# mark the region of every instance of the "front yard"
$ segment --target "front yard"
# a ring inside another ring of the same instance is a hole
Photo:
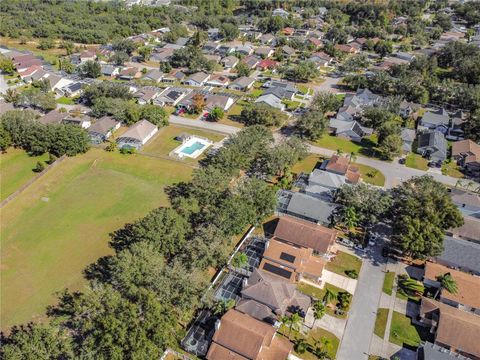
[[[342,153],[347,154],[356,153],[354,154],[370,157],[377,157],[376,150],[377,143],[377,139],[375,135],[370,136],[363,139],[361,143],[357,143],[343,138],[325,134],[318,140],[312,143],[313,145],[341,152]]]
[[[346,290],[340,288],[328,283],[326,283],[323,289],[301,282],[297,286],[297,290],[309,296],[314,299],[323,300],[327,289],[337,295],[342,292],[346,292]],[[345,318],[347,315],[347,313],[341,314],[335,314],[335,308],[338,301],[336,299],[327,304],[326,309],[326,313],[329,315],[340,318]]]
[[[373,185],[383,187],[385,184],[385,177],[383,173],[377,169],[370,166],[361,164],[355,163],[355,166],[358,166],[361,174],[361,176],[364,182]]]
[[[345,252],[339,251],[338,252],[334,259],[326,264],[326,269],[330,271],[334,272],[343,276],[347,276],[346,272],[350,270],[355,270],[359,275],[362,264],[362,260],[354,255],[349,254]]]
[[[317,328],[310,331],[306,334],[300,332],[293,329],[291,330],[283,324],[278,331],[295,344],[301,339],[307,343],[307,351],[300,353],[294,350],[294,355],[304,360],[315,360],[320,359],[313,353],[317,347],[326,351],[330,359],[335,359],[339,347],[340,341],[335,335],[321,328]]]
[[[405,166],[425,171],[428,170],[428,160],[427,160],[420,155],[418,154],[413,153],[409,153],[406,158]]]

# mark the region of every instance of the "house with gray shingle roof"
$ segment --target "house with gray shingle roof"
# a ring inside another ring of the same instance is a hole
[[[444,161],[447,157],[447,142],[444,136],[441,132],[435,130],[433,131],[429,131],[418,134],[417,139],[417,153],[421,154],[421,155],[434,161]]]
[[[445,109],[440,109],[433,112],[429,111],[424,114],[420,121],[419,125],[424,128],[440,131],[443,135],[447,132],[450,124],[450,117]]]

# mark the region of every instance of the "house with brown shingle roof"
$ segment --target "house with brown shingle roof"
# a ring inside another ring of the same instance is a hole
[[[314,223],[287,216],[281,216],[278,220],[273,236],[274,239],[299,246],[313,249],[313,251],[319,254],[328,254],[334,251],[334,247],[337,231]]]
[[[455,281],[457,285],[457,293],[451,293],[444,289],[441,289],[439,296],[441,302],[466,311],[476,312],[480,316],[480,277],[453,269],[447,267],[440,264],[430,262],[426,262],[425,265],[424,285],[438,289],[440,289],[440,282],[436,279],[445,274],[449,273]]]
[[[348,183],[355,184],[359,182],[361,176],[359,168],[355,165],[350,163],[350,159],[346,157],[341,156],[334,154],[331,158],[325,161],[321,168],[329,172],[345,176],[345,178]]]
[[[209,360],[269,360],[286,359],[292,350],[293,344],[283,337],[277,336],[275,328],[248,315],[232,309],[225,314],[216,325],[216,330],[206,357]]]
[[[480,316],[474,314],[428,298],[423,297],[420,310],[420,321],[424,326],[428,327],[435,336],[435,344],[443,347],[451,351],[473,359],[480,359]]]
[[[460,141],[453,142],[452,147],[452,157],[456,160],[458,165],[462,167],[470,174],[476,177],[480,177],[480,146],[471,140],[464,140]]]

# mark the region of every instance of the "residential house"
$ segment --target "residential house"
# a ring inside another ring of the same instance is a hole
[[[175,44],[179,46],[185,47],[188,43],[190,39],[191,38],[185,37],[180,37],[176,40]]]
[[[282,99],[277,96],[273,94],[262,94],[262,95],[258,97],[255,101],[256,104],[265,104],[274,108],[284,111],[286,107],[285,104],[282,103]]]
[[[121,123],[112,118],[108,116],[104,116],[98,120],[92,125],[89,127],[88,131],[92,144],[100,144],[107,140],[112,135],[114,131],[119,130]]]
[[[417,349],[417,358],[415,359],[422,360],[468,360],[468,359],[445,348],[431,343],[427,341]]]
[[[203,72],[198,72],[196,73],[191,75],[184,80],[183,79],[183,84],[193,86],[203,86],[210,77],[210,75]]]
[[[20,72],[18,72],[19,77],[26,83],[30,83],[32,80],[32,78],[33,74],[40,70],[44,70],[43,69],[40,65],[33,65],[28,68]]]
[[[210,112],[213,108],[218,107],[227,112],[234,103],[234,99],[231,97],[226,95],[218,94],[213,94],[209,93],[206,97],[205,104],[205,109]]]
[[[101,64],[101,71],[102,75],[110,77],[114,77],[118,75],[120,70],[121,69],[117,66],[109,64]]]
[[[121,70],[118,75],[118,78],[122,80],[131,80],[139,78],[143,75],[142,74],[137,67],[128,67]]]
[[[154,99],[158,96],[159,92],[160,91],[156,88],[145,88],[138,90],[134,95],[140,105],[144,105],[150,103],[152,103]]]
[[[63,96],[70,97],[74,97],[79,96],[82,92],[83,86],[84,84],[80,82],[70,82],[68,85],[64,86],[59,89]],[[52,89],[56,88],[59,85],[52,85],[52,81],[51,83]],[[47,78],[49,81],[53,79],[53,78],[54,77],[50,76]]]
[[[294,55],[295,53],[295,49],[287,45],[283,45],[281,49],[282,53],[285,57],[289,57]]]
[[[423,297],[420,309],[420,321],[423,326],[430,328],[430,332],[434,334],[435,339],[434,344],[445,348],[451,351],[472,359],[480,359],[480,342],[477,340],[480,339],[480,317],[473,314],[429,298]]]
[[[244,44],[246,45],[240,45],[236,46],[235,50],[236,52],[245,56],[247,56],[253,54],[254,50],[252,46],[250,45]]]
[[[405,119],[409,117],[414,115],[420,108],[421,106],[418,104],[412,102],[408,102],[404,100],[400,103],[399,108],[399,113],[398,111],[399,116],[400,116]]]
[[[476,193],[470,191],[466,191],[458,188],[452,188],[448,190],[452,201],[457,207],[461,212],[464,217],[470,216],[475,218],[480,219],[480,195]]]
[[[75,65],[79,65],[84,63],[88,61],[95,61],[97,57],[96,56],[96,52],[93,50],[85,50],[78,54],[72,54],[70,58],[71,63]]]
[[[166,47],[155,50],[152,54],[151,53],[150,59],[157,62],[164,63],[169,62],[175,50],[175,49]]]
[[[231,83],[228,86],[229,89],[241,91],[246,91],[250,89],[254,84],[256,79],[252,78],[243,76],[236,79]]]
[[[356,142],[361,142],[363,138],[367,136],[372,135],[373,129],[363,126],[356,121],[344,121],[339,119],[331,118],[329,124],[329,130],[330,134]]]
[[[264,59],[257,64],[257,69],[261,71],[272,70],[276,70],[279,65],[280,64],[276,61],[269,59]]]
[[[226,87],[230,83],[230,79],[227,77],[223,75],[215,75],[214,73],[206,83],[206,85],[208,85],[216,87]]]
[[[238,64],[239,60],[238,58],[232,55],[231,55],[223,58],[220,62],[223,66],[225,70],[230,70],[234,68]]]
[[[208,39],[211,41],[215,41],[221,39],[221,37],[220,30],[217,28],[209,28],[207,31]]]
[[[241,295],[243,300],[252,300],[269,308],[272,314],[270,318],[280,317],[288,314],[297,313],[304,317],[311,303],[310,298],[297,290],[296,289],[296,284],[291,281],[293,273],[290,269],[282,268],[269,262],[262,262],[259,269],[254,269],[248,280],[244,281],[242,288]]]
[[[464,216],[464,224],[459,227],[449,229],[445,232],[447,236],[451,236],[455,238],[462,239],[475,242],[480,243],[480,218],[476,218],[472,216]]]
[[[436,130],[444,134],[448,131],[450,123],[450,118],[448,114],[445,109],[439,109],[438,111],[432,112],[429,111],[424,114],[421,119],[419,125],[424,128],[432,130]]]
[[[205,54],[204,56],[207,60],[212,61],[214,61],[216,63],[220,63],[222,56],[215,54]]]
[[[310,37],[309,39],[308,37],[307,43],[312,45],[316,48],[319,48],[323,46],[323,44],[322,40],[319,39],[314,37]]]
[[[220,46],[221,45],[215,42],[206,42],[202,48],[202,52],[205,54],[213,54]]]
[[[257,56],[253,55],[249,55],[251,56],[247,56],[241,60],[242,62],[243,63],[247,65],[250,69],[254,69],[262,59]]]
[[[264,44],[265,45],[274,45],[273,43],[275,39],[275,37],[273,34],[269,33],[265,34],[263,34],[259,39],[260,43]]]
[[[466,272],[470,272],[479,276],[480,276],[480,263],[478,260],[480,257],[480,243],[473,242],[455,238],[448,236],[444,236],[444,247],[441,254],[432,258],[433,261],[448,267],[457,269]]]
[[[152,69],[148,71],[147,72],[142,78],[144,80],[146,80],[153,81],[157,83],[161,81],[164,75],[165,74],[161,71],[157,69]]]
[[[236,310],[232,309],[225,313],[216,325],[216,330],[214,335],[206,357],[209,360],[217,360],[236,359],[240,360],[281,359],[286,359],[293,349],[293,344],[284,338],[276,335],[276,329],[268,324]]]
[[[459,309],[480,315],[480,285],[480,277],[460,271],[439,264],[426,261],[425,266],[425,272],[423,280],[424,283],[427,288],[432,288],[434,296],[438,293],[437,299],[441,302]],[[445,274],[449,274],[454,280],[457,286],[457,290],[455,293],[451,293],[445,289],[442,288],[441,283],[438,279]]]
[[[169,87],[162,91],[154,100],[154,104],[161,106],[171,106],[175,107],[180,101],[192,91],[191,89],[179,87]]]
[[[452,114],[450,127],[446,136],[447,139],[452,140],[463,140],[464,138],[464,127],[469,117],[467,113],[463,111],[460,110]]]
[[[282,99],[289,99],[289,100],[293,99],[294,95],[299,92],[298,88],[294,85],[288,82],[275,80],[269,80],[262,85],[262,87],[268,89],[263,94],[267,94],[271,93],[274,94]]]
[[[283,34],[284,35],[288,37],[293,35],[295,33],[295,29],[291,27],[286,27],[281,30]]]
[[[322,51],[321,52],[317,52],[311,55],[308,59],[308,61],[314,62],[317,66],[318,67],[323,67],[328,66],[332,62],[333,58],[329,56],[329,55]]]
[[[150,140],[158,131],[157,126],[153,124],[146,120],[140,120],[129,128],[128,130],[117,139],[117,144],[119,148],[134,148],[138,150]]]
[[[332,193],[346,183],[346,179],[344,175],[326,171],[319,169],[315,169],[308,177],[308,184],[305,186],[304,191],[307,195],[328,201],[332,201]]]
[[[335,154],[331,156],[331,158],[324,161],[321,165],[320,169],[331,173],[340,175],[345,176],[345,182],[352,184],[356,184],[360,179],[360,172],[358,166],[351,163],[351,159],[347,157],[342,156]]]
[[[434,161],[442,161],[446,160],[447,156],[447,142],[444,136],[440,131],[435,130],[433,131],[428,131],[417,134],[417,147],[416,151],[423,156]]]
[[[272,16],[279,16],[283,18],[288,18],[289,14],[290,13],[281,8],[277,8],[272,11]]]
[[[414,129],[402,128],[401,133],[400,135],[403,143],[402,146],[402,150],[404,153],[408,153],[412,152],[412,147],[416,137],[416,130]]]
[[[47,124],[60,124],[62,121],[67,115],[67,114],[60,112],[56,110],[51,110],[51,111],[47,113],[38,119],[39,122],[46,125]]]
[[[335,50],[345,53],[351,54],[355,54],[359,52],[360,50],[357,48],[351,45],[343,44],[337,44],[334,46]]]
[[[166,75],[165,73],[161,80],[161,81],[167,83],[181,82],[187,76],[182,71],[175,69],[174,69],[167,74]]]
[[[304,193],[296,192],[289,192],[289,198],[286,207],[279,212],[288,215],[311,222],[317,224],[322,224],[329,227],[333,222],[333,214],[337,206],[331,203],[309,195]]]
[[[274,50],[270,47],[266,46],[262,46],[257,48],[256,48],[254,52],[255,54],[263,58],[264,59],[271,57],[274,53]]]
[[[18,73],[26,70],[30,67],[35,65],[39,66],[43,65],[43,61],[39,58],[32,54],[24,54],[20,53],[20,55],[16,55],[12,57],[12,61]]]
[[[480,177],[480,145],[475,143],[471,140],[463,140],[459,141],[453,142],[452,149],[452,156],[459,166],[461,166],[466,172],[468,174],[475,177]]]
[[[77,125],[85,129],[89,128],[91,125],[91,118],[88,116],[78,116],[68,115],[62,119],[62,123],[65,124]]]

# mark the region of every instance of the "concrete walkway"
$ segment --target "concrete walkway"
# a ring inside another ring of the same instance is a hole
[[[357,284],[358,281],[356,279],[352,279],[324,269],[322,275],[323,284],[324,283],[328,283],[345,290],[354,295]]]

